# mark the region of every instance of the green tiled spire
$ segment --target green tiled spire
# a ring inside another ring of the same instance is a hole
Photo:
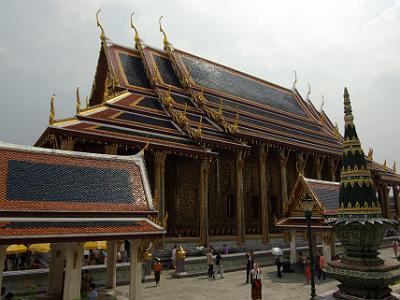
[[[361,146],[353,120],[350,98],[347,88],[344,89],[344,111],[345,129],[343,147],[343,152],[340,187],[338,214],[339,218],[360,218],[381,217],[381,210],[379,202],[377,199],[371,175],[366,162],[364,153]]]

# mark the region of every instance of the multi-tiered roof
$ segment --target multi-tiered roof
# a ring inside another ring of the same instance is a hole
[[[154,148],[162,148],[172,152],[186,153],[190,155],[212,155],[220,149],[248,149],[247,143],[262,142],[306,150],[312,152],[339,157],[341,152],[341,138],[336,130],[323,111],[317,111],[308,99],[304,100],[295,88],[288,89],[197,56],[171,47],[164,30],[159,26],[164,35],[164,51],[142,44],[136,31],[135,48],[125,47],[109,42],[103,32],[100,53],[95,77],[88,107],[78,111],[74,118],[64,121],[56,121],[50,125],[36,145],[43,145],[52,134],[64,134],[68,136],[108,141],[136,147],[140,147],[147,143]]]

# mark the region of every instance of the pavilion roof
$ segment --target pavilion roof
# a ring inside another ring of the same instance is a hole
[[[92,236],[105,236],[113,233],[122,235],[130,232],[134,235],[143,235],[148,233],[161,236],[164,232],[161,227],[147,220],[144,216],[157,214],[154,208],[144,161],[141,155],[126,157],[64,151],[13,145],[0,142],[0,244],[10,239],[31,238],[48,238],[56,236],[63,236],[76,239]]]

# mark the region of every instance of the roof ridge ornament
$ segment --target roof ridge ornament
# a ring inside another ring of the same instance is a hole
[[[135,32],[134,40],[135,42],[135,48],[138,49],[141,45],[140,46],[140,41],[138,33],[138,31],[134,25],[133,22],[133,18],[134,12],[132,12],[130,17],[131,27]]]
[[[79,91],[80,89],[79,85],[76,89],[76,114],[79,114],[81,109],[80,106],[81,108],[80,93]]]
[[[293,82],[292,89],[293,90],[297,89],[296,88],[297,78],[297,72],[295,71],[293,71],[295,78]]]
[[[325,103],[324,96],[325,95],[321,94],[322,101],[321,102],[320,113],[324,112],[324,108],[323,110]]]
[[[169,51],[171,50],[170,45],[171,45],[170,42],[169,42],[166,34],[162,27],[161,21],[163,17],[163,15],[161,15],[161,17],[159,19],[159,24],[160,32],[163,34],[164,38],[163,40],[164,48],[165,51]]]
[[[306,100],[310,101],[311,87],[309,82],[308,85],[308,91],[306,96]]]
[[[374,160],[373,159],[373,152],[374,152],[373,148],[369,148],[368,157],[366,158],[370,161]]]
[[[55,94],[53,94],[50,100],[50,111],[49,120],[49,124],[52,125],[55,123],[55,110],[54,106]]]
[[[102,9],[99,9],[96,14],[97,27],[100,27],[101,31],[100,38],[102,42],[105,42],[106,40],[106,38],[103,26],[100,24],[99,19],[99,14],[101,10]]]
[[[396,161],[394,161],[392,169],[395,173],[397,172],[396,163]]]
[[[383,167],[386,171],[387,169],[387,162],[385,158],[383,165]]]

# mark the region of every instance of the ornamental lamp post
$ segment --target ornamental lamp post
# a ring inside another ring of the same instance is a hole
[[[307,231],[309,246],[310,265],[311,273],[311,299],[312,299],[316,296],[315,289],[315,283],[314,279],[315,275],[314,272],[315,272],[314,268],[315,268],[314,264],[313,245],[312,240],[311,221],[313,204],[313,200],[307,195],[302,201],[305,217],[307,221]]]

